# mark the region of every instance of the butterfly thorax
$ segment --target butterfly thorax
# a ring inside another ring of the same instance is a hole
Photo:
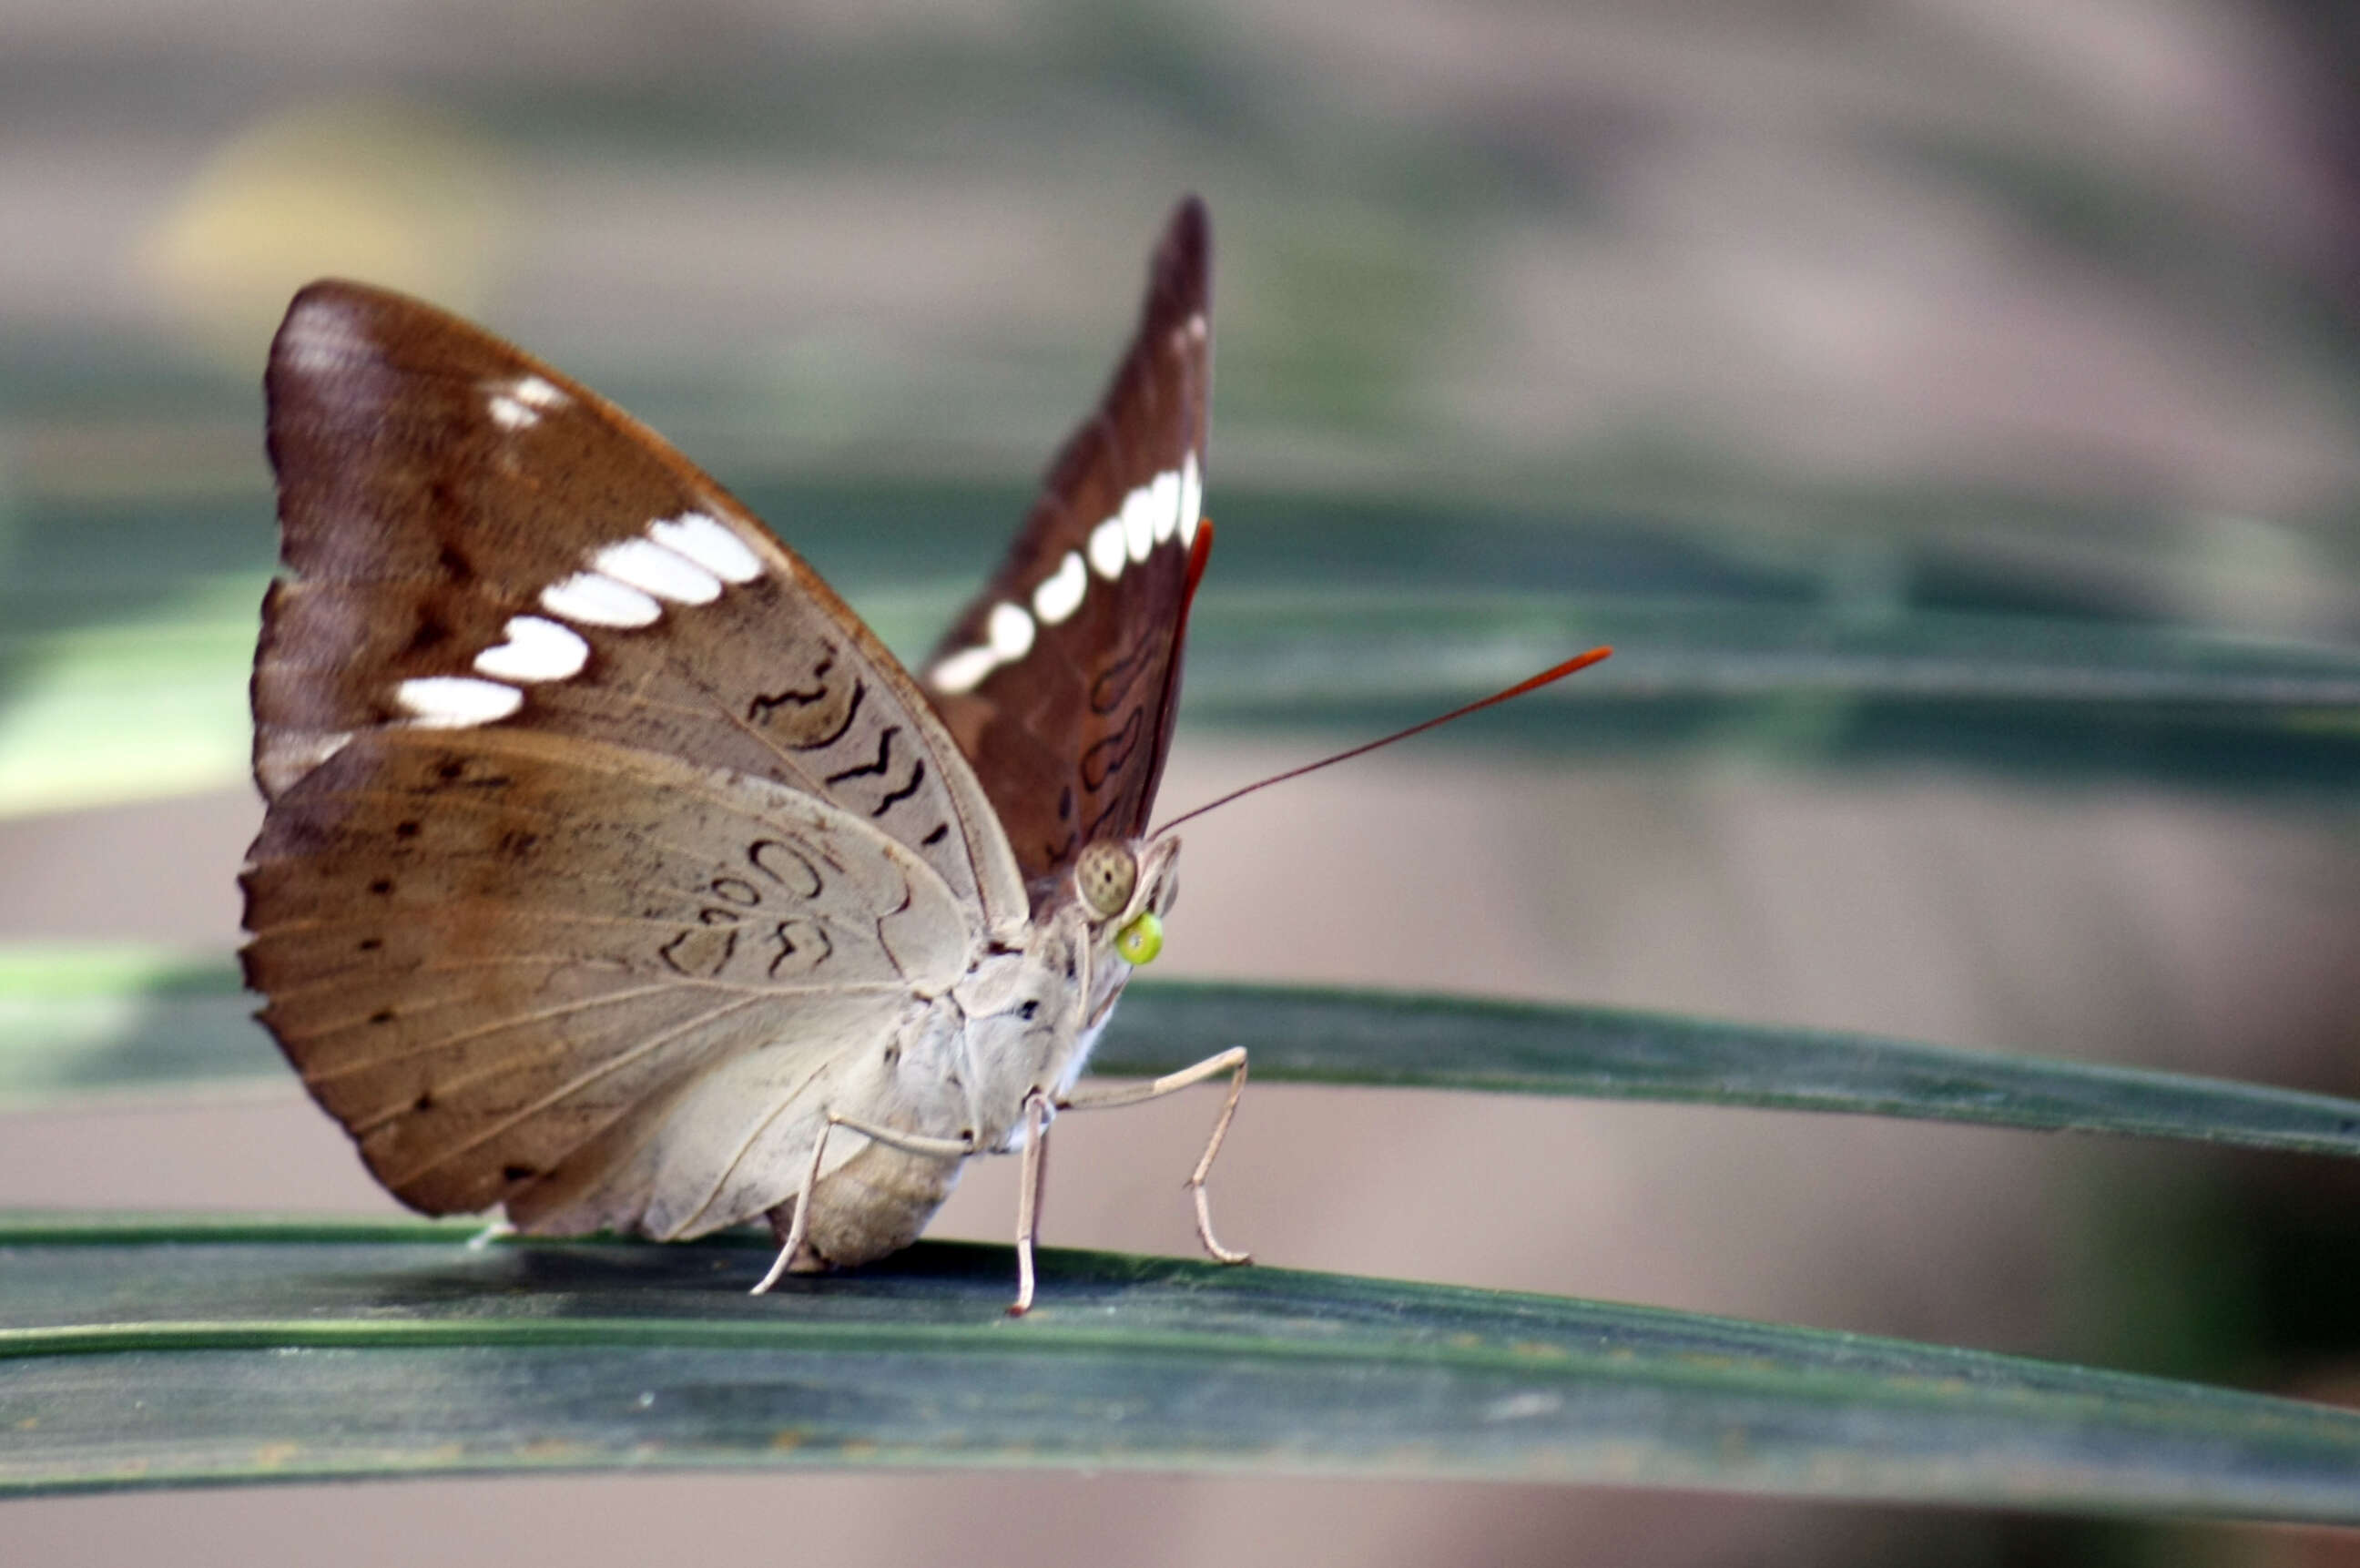
[[[1121,952],[1122,935],[1149,916],[1159,921],[1176,897],[1176,838],[1104,845],[1110,853],[1086,855],[1066,888],[1043,909],[1022,948],[985,950],[963,981],[908,1020],[893,1050],[897,1131],[967,1142],[977,1152],[1013,1152],[1025,1144],[1027,1100],[1038,1095],[1048,1116],[1075,1084],[1135,966]],[[823,1177],[813,1192],[814,1211],[798,1271],[856,1265],[909,1245],[956,1185],[961,1162],[869,1141]],[[789,1209],[771,1217],[782,1233],[792,1214]]]

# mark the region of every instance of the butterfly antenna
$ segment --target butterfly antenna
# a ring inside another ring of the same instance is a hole
[[[1184,823],[1255,792],[1358,757],[1546,686],[1608,658],[1613,650],[1603,645],[1576,656],[1491,695],[1383,737],[1242,786],[1168,822],[1150,837],[1162,836]]]

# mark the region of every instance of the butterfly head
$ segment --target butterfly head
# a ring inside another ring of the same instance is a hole
[[[1178,838],[1168,834],[1151,839],[1098,839],[1087,846],[1076,860],[1073,872],[1077,898],[1088,919],[1095,942],[1110,941],[1117,954],[1134,968],[1151,962],[1159,955],[1163,941],[1162,918],[1176,899]]]

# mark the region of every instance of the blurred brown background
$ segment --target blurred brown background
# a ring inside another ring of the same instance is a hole
[[[1623,510],[1762,542],[1842,534],[1874,603],[1890,535],[1967,540],[2001,569],[2187,625],[2350,641],[2360,538],[2360,132],[2348,12],[2291,0],[1922,0],[1917,4],[1094,5],[958,0],[866,5],[33,2],[0,13],[0,569],[36,560],[35,524],[88,508],[227,508],[268,539],[257,378],[268,331],[294,286],[323,271],[373,277],[471,313],[632,407],[731,486],[1024,485],[1111,362],[1156,220],[1185,188],[1213,207],[1220,374],[1208,511],[1229,495]],[[2236,795],[2117,776],[2018,776],[1925,757],[1834,770],[1739,732],[1721,748],[1566,762],[1484,740],[1401,751],[1255,798],[1193,828],[1165,965],[1182,973],[1430,987],[1644,1006],[2359,1090],[2360,848],[2347,787]],[[2259,1191],[2332,1215],[2353,1187],[2308,1165],[1923,1125],[1686,1109],[1257,1086],[1216,1178],[1224,1232],[1271,1263],[1600,1296],[2270,1384],[2285,1366],[2206,1361],[2203,1320],[2234,1310],[2189,1275]],[[515,1480],[82,1498],[0,1508],[0,1556],[12,1563],[688,1561],[1736,1563],[2309,1560],[2318,1543],[2284,1533],[2139,1531],[1764,1502],[1471,1486],[965,1475]],[[28,685],[0,705],[0,940],[137,938],[224,952],[238,940],[234,873],[259,812],[238,778],[235,690],[192,693],[224,717],[147,770],[97,769],[88,788],[11,780],[8,746],[74,700]],[[0,1205],[380,1212],[391,1206],[291,1082],[277,1091],[173,1109],[97,1106],[0,1118]],[[1215,1105],[1210,1096],[1061,1125],[1047,1229],[1054,1244],[1188,1252],[1182,1178]],[[1334,740],[1185,725],[1164,798],[1183,806]],[[923,562],[847,587],[907,646],[959,574]],[[1012,1212],[1012,1171],[978,1166],[935,1234],[1000,1238]],[[787,539],[825,538],[828,518],[771,512]],[[2313,1389],[2343,1368],[2333,1348],[2301,1364]],[[144,744],[135,710],[93,752]],[[973,518],[985,558],[1014,509]],[[192,597],[253,587],[192,575]]]

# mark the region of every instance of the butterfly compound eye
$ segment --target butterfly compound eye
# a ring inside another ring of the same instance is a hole
[[[1115,840],[1098,840],[1086,847],[1076,861],[1074,873],[1081,900],[1098,918],[1109,920],[1120,915],[1129,904],[1137,883],[1137,862],[1128,846]]]

